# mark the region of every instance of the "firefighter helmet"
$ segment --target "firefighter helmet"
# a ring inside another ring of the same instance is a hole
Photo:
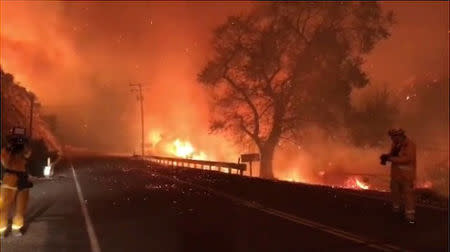
[[[395,129],[391,129],[388,131],[388,135],[392,137],[393,136],[405,136],[405,131],[403,129],[399,128],[393,128]]]

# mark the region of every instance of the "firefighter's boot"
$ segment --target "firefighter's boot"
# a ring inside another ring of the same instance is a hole
[[[414,225],[415,223],[415,212],[413,211],[406,211],[405,214],[405,218],[408,224]]]
[[[21,231],[24,225],[24,217],[26,212],[27,204],[28,206],[29,194],[29,189],[24,189],[26,190],[22,190],[17,193],[16,206],[15,215],[13,219],[12,228],[13,231],[17,233],[17,231]]]

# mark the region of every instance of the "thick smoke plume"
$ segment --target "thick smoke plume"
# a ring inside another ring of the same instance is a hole
[[[129,83],[140,83],[144,85],[145,134],[147,138],[155,129],[164,135],[190,141],[199,148],[206,150],[222,145],[223,139],[208,136],[208,112],[207,101],[202,89],[195,81],[197,72],[208,54],[210,32],[230,14],[245,11],[247,5],[168,3],[124,3],[2,2],[2,25],[1,34],[2,46],[1,65],[7,71],[13,73],[20,82],[39,96],[47,113],[56,113],[58,120],[58,134],[64,144],[100,151],[119,152],[131,152],[139,150],[140,134],[139,106],[134,93],[130,92]]]

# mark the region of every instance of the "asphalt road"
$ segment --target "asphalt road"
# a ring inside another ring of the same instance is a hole
[[[2,251],[221,251],[394,251],[399,250],[422,251],[448,251],[448,211],[419,207],[417,211],[417,225],[410,227],[392,217],[388,202],[367,197],[363,194],[329,188],[263,180],[194,169],[163,167],[126,158],[96,157],[92,158],[79,158],[61,163],[53,180],[37,180],[32,192],[28,216],[29,228],[23,237],[7,236],[2,242]]]

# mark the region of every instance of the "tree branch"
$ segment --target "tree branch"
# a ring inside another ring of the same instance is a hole
[[[281,67],[279,63],[277,67],[271,76],[269,77],[263,69],[264,77],[266,84],[263,89],[264,93],[270,97],[275,100],[276,99],[276,95],[272,87],[272,83],[275,77],[279,72],[281,69]]]
[[[254,126],[253,130],[254,130],[252,135],[256,137],[257,138],[259,138],[259,120],[260,120],[258,112],[256,107],[248,96],[246,92],[241,88],[225,73],[223,77],[237,92],[241,94],[244,100],[250,108],[253,114],[253,118]]]
[[[270,108],[274,105],[273,104],[272,102],[268,102],[268,103],[265,107],[260,114],[261,119],[268,110]]]
[[[239,125],[242,131],[246,133],[249,137],[253,139],[258,146],[260,146],[261,142],[261,138],[260,140],[259,137],[253,133],[245,126],[244,119],[241,115],[235,114],[235,117],[239,119]]]

